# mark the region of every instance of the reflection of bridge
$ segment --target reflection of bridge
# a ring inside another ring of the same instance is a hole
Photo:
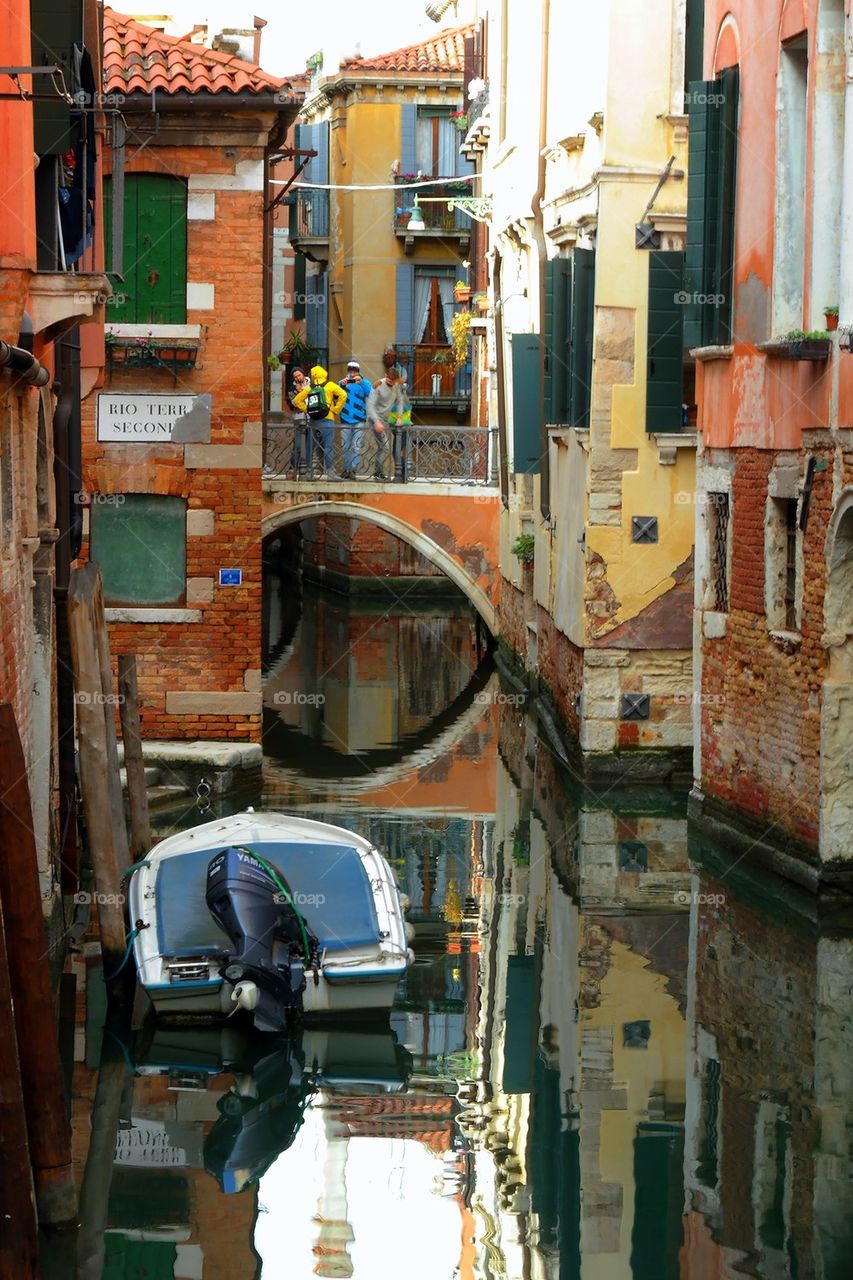
[[[264,476],[263,538],[268,539],[289,525],[327,515],[369,521],[412,546],[460,588],[482,618],[492,635],[498,635],[499,559],[499,524],[500,496],[498,490],[485,479],[411,480],[407,483],[361,480],[312,480],[268,474]]]

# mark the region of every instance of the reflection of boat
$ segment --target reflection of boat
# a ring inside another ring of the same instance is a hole
[[[369,841],[343,828],[283,815],[245,813],[201,825],[162,840],[133,874],[129,889],[130,918],[139,929],[133,944],[139,979],[159,1014],[214,1019],[240,1008],[250,1011],[259,1030],[282,1030],[294,1013],[343,1015],[390,1009],[398,982],[413,959],[399,895],[388,862]]]
[[[367,1093],[386,1094],[404,1092],[411,1070],[411,1058],[390,1030],[361,1032],[299,1027],[280,1037],[241,1034],[230,1026],[198,1030],[156,1026],[151,1036],[134,1048],[136,1071],[142,1075],[166,1074],[174,1087],[206,1087],[211,1077],[233,1072],[233,1085],[217,1101],[218,1118],[204,1141],[203,1163],[226,1193],[241,1191],[254,1183],[281,1153],[292,1146],[311,1096],[320,1089],[350,1096]]]

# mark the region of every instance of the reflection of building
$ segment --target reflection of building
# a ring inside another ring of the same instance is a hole
[[[687,1210],[685,1274],[726,1276],[741,1272],[747,1264],[763,1277],[788,1277],[811,1274],[832,1278],[847,1275],[853,1251],[853,1219],[850,1199],[853,1120],[853,1012],[850,983],[853,943],[849,934],[834,934],[784,907],[773,908],[764,886],[745,885],[744,902],[733,897],[731,876],[720,883],[703,873],[695,877],[690,941],[689,1046],[685,1155]]]
[[[498,792],[511,798],[500,815],[494,853],[486,859],[481,921],[480,1010],[476,1046],[477,1069],[460,1089],[462,1129],[475,1148],[476,1184],[472,1206],[477,1224],[480,1267],[491,1248],[502,1252],[507,1275],[676,1276],[681,1233],[681,1167],[685,1032],[677,979],[685,963],[686,916],[674,914],[672,882],[666,881],[637,914],[614,894],[604,895],[606,915],[581,914],[560,883],[553,854],[555,844],[523,790],[517,792],[506,779]],[[618,867],[620,836],[627,833],[612,814],[602,811],[598,817],[611,819],[606,863]],[[553,815],[560,813],[565,829],[572,816],[556,799]],[[603,834],[596,843],[603,856],[607,842]]]

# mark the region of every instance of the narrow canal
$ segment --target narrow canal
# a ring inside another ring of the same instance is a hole
[[[305,1280],[315,1275],[373,1280],[573,1279],[848,1276],[853,1249],[851,937],[840,917],[818,918],[813,903],[728,867],[718,850],[689,843],[684,793],[583,787],[558,758],[517,696],[502,685],[472,614],[437,597],[395,605],[348,599],[307,586],[269,594],[265,689],[267,758],[263,794],[220,801],[206,816],[254,805],[309,815],[361,831],[386,852],[411,903],[416,956],[386,1028],[305,1029],[286,1040],[249,1034],[234,1022],[205,1030],[146,1025],[123,1041],[101,1031],[103,1005],[97,970],[78,956],[78,977],[86,979],[74,1046],[75,1151],[82,1173],[84,1226],[76,1274],[83,1280]],[[195,809],[158,815],[159,835],[203,820]],[[55,1277],[74,1275],[60,1249],[50,1261]]]

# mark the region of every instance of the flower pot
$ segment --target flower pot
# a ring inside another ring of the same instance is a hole
[[[470,288],[458,288],[454,288],[454,299],[457,304],[467,304],[470,300],[471,296],[471,292]]]
[[[838,314],[825,313],[825,326],[828,332],[832,332],[837,330],[839,317]]]
[[[404,212],[397,215],[397,227],[404,228],[408,227],[411,217],[411,212]]]

